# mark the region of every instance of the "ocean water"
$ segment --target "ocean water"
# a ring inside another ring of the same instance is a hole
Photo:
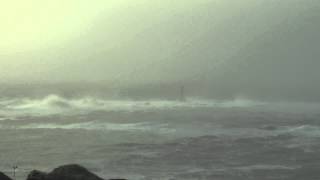
[[[40,98],[0,98],[0,170],[12,176],[12,166],[17,165],[17,179],[25,179],[27,173],[34,169],[49,171],[62,164],[79,163],[104,178],[126,178],[134,180],[265,180],[315,180],[320,178],[320,104],[314,103],[308,103],[260,102],[241,99],[230,101],[224,101],[189,99],[185,102],[162,100],[137,101],[131,100],[114,100],[91,97],[64,98],[55,94]]]

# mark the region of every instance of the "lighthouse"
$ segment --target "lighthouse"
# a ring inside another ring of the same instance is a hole
[[[184,86],[180,86],[180,101],[183,101],[181,102],[186,101],[185,94],[185,87]]]

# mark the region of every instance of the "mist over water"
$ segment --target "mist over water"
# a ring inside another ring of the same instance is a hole
[[[74,23],[75,29],[68,29],[69,18],[56,25],[64,31],[74,31],[77,36],[68,38],[56,39],[61,44],[53,46],[47,38],[48,46],[38,47],[36,51],[22,50],[17,53],[9,53],[10,46],[0,54],[2,60],[0,64],[1,82],[9,84],[23,84],[30,89],[31,84],[35,85],[32,89],[36,91],[38,86],[50,84],[55,88],[67,84],[81,84],[74,88],[74,94],[80,89],[92,89],[93,86],[113,88],[124,87],[144,92],[150,86],[154,86],[153,92],[164,91],[168,88],[173,92],[172,86],[186,85],[197,96],[214,99],[230,99],[241,96],[249,99],[283,101],[319,101],[319,83],[317,83],[319,62],[319,39],[317,34],[320,3],[313,0],[302,1],[296,0],[273,1],[261,0],[257,1],[249,0],[238,2],[214,0],[188,1],[170,1],[152,2],[144,0],[139,2],[119,1],[102,2],[96,1],[86,4],[82,2],[74,5],[74,9],[70,8],[72,2],[60,5],[70,10],[71,15],[77,14],[81,17],[87,17],[81,26]],[[41,29],[50,32],[56,32],[52,24],[51,29]],[[90,16],[95,9],[101,13]],[[40,15],[29,14],[37,19]],[[54,10],[47,7],[50,13]]]
[[[31,0],[27,2],[13,0],[3,3],[0,9],[0,170],[11,176],[13,166],[18,165],[17,180],[23,180],[32,169],[48,171],[63,164],[78,163],[104,178],[127,178],[131,180],[251,180],[312,180],[319,179],[320,139],[320,111],[319,54],[320,40],[318,35],[320,12],[320,1],[314,0],[199,0],[195,1],[177,0],[152,1],[148,0],[131,1],[127,0],[95,0],[45,1]]]

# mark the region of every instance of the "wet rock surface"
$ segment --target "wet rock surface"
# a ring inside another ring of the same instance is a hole
[[[27,180],[44,180],[46,179],[47,173],[42,172],[37,170],[34,170],[30,172],[27,178]]]
[[[51,172],[49,173],[45,173],[40,171],[34,170],[28,175],[27,180],[104,180],[95,174],[91,172],[85,168],[79,165],[75,164],[70,164],[72,165],[67,165],[61,166],[55,169]],[[112,180],[126,180],[124,179],[109,179]]]

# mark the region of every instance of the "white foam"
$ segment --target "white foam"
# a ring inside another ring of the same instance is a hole
[[[299,136],[316,137],[320,137],[320,127],[318,126],[306,125],[302,125],[300,126],[286,127],[284,130],[291,134]]]
[[[152,131],[160,133],[167,133],[174,132],[175,130],[171,128],[169,128],[167,124],[160,124],[156,125],[144,122],[142,123],[116,123],[98,122],[95,121],[91,122],[76,123],[68,124],[46,123],[34,123],[17,127],[14,128],[17,129],[54,129],[75,130],[97,130],[118,131]],[[1,128],[6,128],[4,127],[0,127]]]
[[[55,95],[50,95],[46,97],[38,99],[23,98],[17,99],[6,99],[0,100],[0,116],[7,117],[12,120],[16,116],[26,115],[35,116],[43,116],[55,114],[65,114],[84,113],[98,110],[107,111],[126,111],[128,112],[143,111],[164,110],[182,108],[240,108],[263,107],[280,109],[281,107],[285,107],[288,105],[281,103],[268,103],[250,100],[243,98],[238,98],[228,101],[206,100],[198,98],[190,98],[185,101],[155,100],[136,101],[132,100],[116,100],[104,99],[93,97],[85,97],[68,99]],[[320,110],[320,104],[316,104],[311,106],[317,108]]]
[[[272,165],[262,164],[258,164],[256,165],[246,166],[234,168],[235,169],[247,171],[256,170],[294,170],[298,168],[300,168],[300,166],[293,166],[277,165]]]
[[[184,102],[179,101],[159,100],[140,101],[124,100],[113,100],[101,99],[92,97],[88,97],[69,99],[63,98],[59,96],[55,95],[50,95],[41,99],[33,99],[27,98],[8,100],[4,100],[0,101],[0,104],[3,106],[2,111],[12,112],[16,114],[46,115],[50,114],[54,114],[66,112],[85,111],[99,110],[112,111],[143,111],[155,109],[187,108],[204,107],[245,107],[257,105],[254,101],[244,100],[239,99],[232,101],[214,101],[195,99],[190,99]]]

